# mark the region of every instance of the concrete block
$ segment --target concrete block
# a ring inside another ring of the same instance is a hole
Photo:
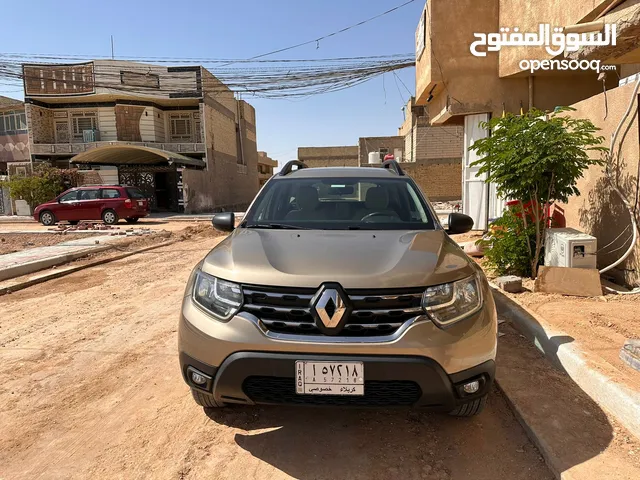
[[[521,277],[510,275],[496,278],[495,283],[503,290],[510,293],[518,293],[523,290]]]
[[[540,266],[538,272],[538,276],[536,279],[534,288],[536,292],[551,293],[556,293],[564,295],[587,297],[598,297],[603,296],[599,273],[597,269],[557,267]]]
[[[640,339],[632,339],[626,341],[620,353],[620,357],[623,361],[636,370],[640,371]]]

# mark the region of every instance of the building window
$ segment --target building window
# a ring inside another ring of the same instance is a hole
[[[171,141],[191,141],[192,135],[191,114],[170,114],[170,131]]]
[[[97,130],[97,113],[94,111],[84,111],[80,112],[72,112],[71,115],[72,129],[73,139],[76,141],[83,141],[83,132],[86,130]]]
[[[7,135],[21,133],[26,133],[27,129],[26,116],[24,112],[14,111],[9,111],[4,113],[0,113],[0,135]]]

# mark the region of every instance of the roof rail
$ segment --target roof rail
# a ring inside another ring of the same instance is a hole
[[[382,163],[382,168],[384,168],[392,171],[398,175],[399,176],[405,176],[404,172],[401,168],[396,160],[388,160]]]
[[[308,165],[298,160],[292,160],[288,162],[287,162],[284,167],[280,170],[279,175],[281,176],[285,176],[294,171],[293,167],[297,165],[297,170],[308,168]]]

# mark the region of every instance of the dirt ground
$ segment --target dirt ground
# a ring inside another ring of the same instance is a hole
[[[0,232],[0,255],[1,255],[38,247],[54,245],[62,242],[94,236],[91,234],[57,234],[53,233],[49,234],[10,234],[4,235]]]
[[[1,479],[48,478],[112,478],[223,479],[266,478],[334,479],[349,478],[372,479],[552,479],[537,449],[531,444],[500,393],[495,390],[485,411],[474,419],[460,419],[417,411],[296,408],[233,408],[221,411],[203,410],[194,403],[180,375],[177,354],[177,320],[185,282],[193,266],[221,239],[200,228],[182,242],[73,274],[0,297],[0,426],[0,475]]]
[[[597,368],[604,369],[617,380],[626,384],[640,391],[640,373],[629,366],[618,357],[625,340],[632,338],[640,338],[640,295],[608,295],[596,298],[583,298],[533,292],[533,281],[524,281],[527,291],[517,294],[506,294],[543,318],[552,327],[567,334],[580,344],[581,348],[596,357],[602,359],[602,364],[596,365]]]

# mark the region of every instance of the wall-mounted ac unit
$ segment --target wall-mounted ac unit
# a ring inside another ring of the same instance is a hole
[[[100,141],[100,134],[98,130],[96,129],[91,129],[87,130],[83,130],[83,143],[88,143]]]
[[[549,266],[579,268],[596,268],[597,239],[594,237],[571,228],[553,228],[546,230],[545,251],[544,266]]]

